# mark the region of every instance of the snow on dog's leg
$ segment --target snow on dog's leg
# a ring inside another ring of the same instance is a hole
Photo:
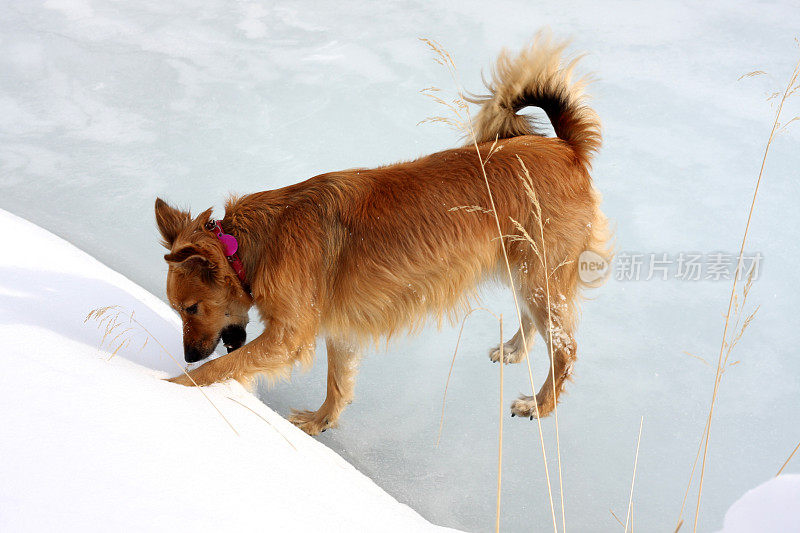
[[[539,309],[534,312],[534,318],[537,328],[541,333],[550,354],[551,365],[544,383],[537,394],[535,399],[531,396],[522,396],[513,402],[511,408],[512,416],[537,417],[544,417],[550,414],[554,409],[565,382],[570,377],[576,356],[577,345],[573,336],[573,328],[568,314],[558,306],[552,306],[549,318],[545,304]],[[552,319],[552,328],[548,328],[548,318]],[[552,350],[550,350],[551,344],[550,334],[552,334]]]
[[[331,427],[335,427],[340,414],[352,400],[359,360],[359,355],[356,350],[347,343],[328,338],[327,343],[328,369],[327,388],[327,396],[321,407],[316,411],[295,411],[289,420],[298,427],[310,435],[316,435]]]
[[[577,294],[576,286],[577,268],[575,262],[563,263],[547,280],[539,270],[530,272],[521,281],[521,293],[533,319],[534,324],[544,341],[550,356],[551,364],[544,382],[536,396],[522,396],[513,402],[511,408],[512,416],[531,417],[544,417],[550,414],[555,407],[566,380],[570,378],[576,357],[577,347],[574,337]]]

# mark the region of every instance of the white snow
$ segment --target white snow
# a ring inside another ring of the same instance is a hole
[[[800,530],[800,475],[782,475],[772,479],[747,492],[731,506],[725,515],[724,526],[720,533],[751,533],[774,532],[787,532]]]
[[[175,374],[176,366],[153,341],[140,349],[126,349],[109,360],[110,354],[97,348],[102,334],[82,320],[89,310],[106,302],[125,306],[169,349],[180,357],[180,328],[166,304],[63,240],[0,209],[5,252],[0,257],[0,344],[2,348],[0,380],[0,531],[233,531],[256,530],[285,531],[439,531],[408,507],[395,500],[333,452],[292,426],[235,383],[217,385],[204,390],[238,432],[237,436],[199,391],[163,382],[164,368]]]

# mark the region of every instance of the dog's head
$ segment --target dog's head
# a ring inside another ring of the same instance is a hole
[[[248,311],[252,304],[252,299],[244,289],[224,254],[222,246],[216,236],[206,227],[211,214],[211,208],[192,220],[191,214],[171,207],[159,198],[155,204],[156,223],[163,238],[162,244],[171,252],[164,256],[169,266],[167,278],[167,296],[172,307],[180,314],[183,324],[184,357],[187,362],[197,362],[211,355],[221,339],[229,353],[242,346],[246,339],[245,327],[248,321]]]

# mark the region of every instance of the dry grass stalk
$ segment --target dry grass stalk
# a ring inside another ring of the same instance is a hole
[[[500,529],[501,490],[502,484],[503,426],[504,401],[503,396],[504,368],[505,364],[504,359],[504,350],[503,319],[501,314],[499,318],[500,326],[500,355],[499,359],[500,365],[500,388],[499,411],[498,463],[497,486],[496,517],[495,532],[499,533]]]
[[[621,526],[625,527],[625,525],[618,516],[614,513],[612,509],[609,509],[609,511],[613,517],[619,524]]]
[[[689,491],[691,487],[694,476],[703,446],[704,441],[702,437],[699,441],[695,459],[692,466],[689,479],[684,494],[678,520],[675,531],[676,532],[680,529],[683,524],[683,514]],[[707,418],[703,434],[704,435],[709,422]]]
[[[708,447],[712,420],[721,378],[731,351],[755,315],[755,311],[746,319],[742,328],[734,337],[731,342],[727,341],[731,317],[736,302],[738,311],[735,329],[738,325],[741,311],[738,304],[736,291],[742,267],[744,251],[767,158],[772,143],[776,135],[784,130],[797,116],[785,124],[781,124],[780,120],[784,105],[789,97],[800,88],[798,81],[800,74],[800,61],[798,61],[793,70],[788,84],[782,92],[773,93],[767,100],[772,100],[780,96],[771,131],[765,148],[748,215],[738,257],[736,274],[734,277],[727,311],[725,317],[721,344],[719,353],[714,386],[708,415],[703,435],[701,439],[703,450],[693,529],[696,533],[699,516],[704,481],[705,467],[708,455]],[[748,292],[752,283],[752,269],[744,289]],[[744,76],[758,75],[758,71]],[[682,508],[679,522],[682,517]]]
[[[462,320],[456,344],[452,358],[444,391],[441,412],[440,421],[436,446],[438,449],[442,434],[445,415],[446,398],[450,380],[451,378],[455,360],[457,355],[466,321],[472,313],[481,310],[490,314],[499,320],[499,317],[491,311],[482,307],[474,308],[467,312]]]
[[[256,411],[250,407],[236,399],[227,395],[228,399],[234,402],[247,409],[269,425],[273,430],[277,433],[296,451],[298,450],[291,441],[270,422],[266,418]]]
[[[109,347],[113,348],[112,357],[131,344],[131,334],[136,328],[143,332],[146,336],[140,350],[145,347],[150,338],[157,343],[163,352],[169,356],[181,370],[192,382],[235,434],[239,436],[238,432],[227,418],[205,392],[202,388],[198,386],[180,363],[146,327],[135,318],[135,311],[129,311],[121,306],[113,305],[92,309],[84,319],[84,324],[91,320],[95,320],[99,328],[104,328],[104,335],[101,341],[101,347],[118,328],[124,328],[109,339]],[[120,317],[127,318],[128,327],[124,327]]]
[[[626,520],[624,527],[624,532],[627,533],[629,523],[631,523],[631,532],[632,530],[632,514],[634,486],[636,477],[640,444],[643,424],[643,415],[640,420],[640,425],[637,442],[633,474],[631,484]]]
[[[752,71],[745,74],[744,74],[737,79],[737,81],[741,81],[742,79],[754,77],[767,74],[766,73],[766,72],[759,70],[755,70],[757,71]]]
[[[687,351],[683,351],[684,354],[696,359],[703,363],[703,364],[707,366],[711,366],[710,363],[703,358],[699,356],[693,354]]]
[[[795,454],[800,448],[800,443],[799,441],[797,445],[794,449],[789,456],[775,475],[776,477],[779,476]]]
[[[723,341],[725,352],[725,356],[719,376],[720,380],[728,368],[739,363],[739,361],[728,363],[731,352],[740,339],[754,317],[760,306],[757,307],[747,318],[742,326],[740,327],[742,312],[747,300],[753,280],[753,270],[748,275],[748,280],[742,292],[742,300],[740,305],[738,294],[734,294],[733,305],[733,312],[736,315],[735,324],[732,329],[736,334],[731,342]],[[705,440],[705,436],[710,420],[707,419],[703,434],[700,440],[690,475],[684,495],[679,516],[679,524],[683,522],[682,517],[689,491],[691,487],[696,469]],[[684,353],[693,357],[699,360],[708,366],[711,366],[706,360],[700,357],[684,351]]]
[[[422,93],[445,107],[454,114],[455,119],[443,117],[433,117],[422,122],[438,122],[445,123],[466,133],[474,146],[486,187],[491,209],[495,220],[498,236],[501,242],[504,237],[497,212],[486,169],[486,161],[480,152],[470,113],[469,108],[457,77],[457,68],[451,55],[437,42],[429,39],[422,39],[435,54],[434,60],[445,67],[450,75],[457,92],[457,96],[451,103],[438,96],[439,88],[429,88]],[[514,280],[505,246],[501,245],[504,262],[515,305],[516,312],[525,352],[535,409],[540,443],[545,471],[553,525],[554,531],[558,531],[556,520],[552,491],[543,433],[536,394],[528,352],[528,345],[523,325],[521,309],[514,284]],[[562,525],[566,526],[563,520],[564,513],[563,490],[561,495],[562,517]],[[492,149],[497,150],[495,142]]]

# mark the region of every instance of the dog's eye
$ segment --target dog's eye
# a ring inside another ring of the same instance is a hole
[[[187,314],[196,314],[198,310],[198,304],[194,304],[190,306],[184,309]]]

